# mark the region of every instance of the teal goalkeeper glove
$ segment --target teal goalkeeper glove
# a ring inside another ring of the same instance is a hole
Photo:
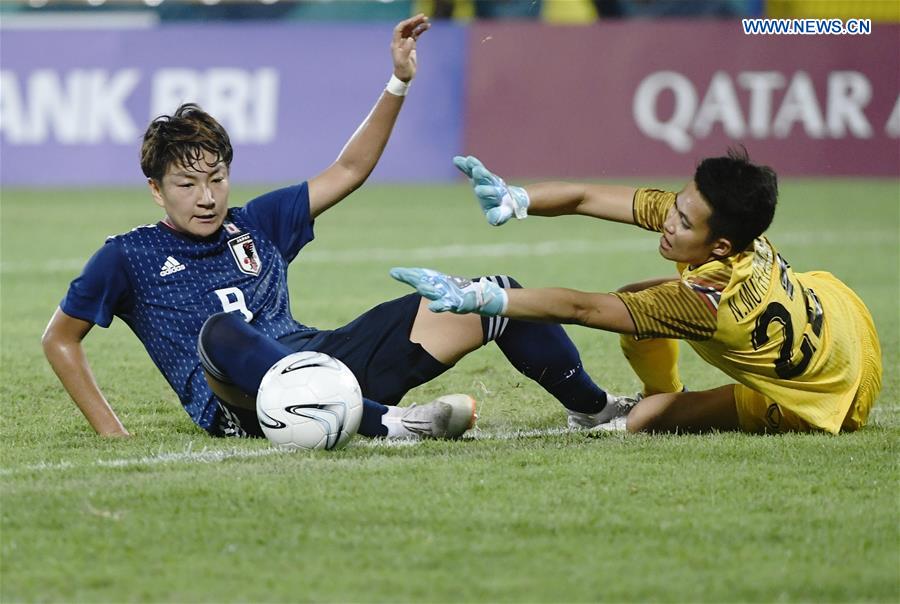
[[[508,299],[507,295],[503,288],[485,278],[476,282],[460,277],[447,275],[433,270],[422,268],[398,268],[390,269],[390,275],[395,279],[411,286],[417,290],[419,294],[432,301],[428,306],[431,311],[436,312],[450,311],[457,314],[474,313],[486,316],[496,316],[502,314],[506,308]]]
[[[476,196],[489,224],[496,226],[502,225],[514,216],[518,219],[523,219],[527,217],[527,209],[529,205],[529,197],[524,188],[507,185],[504,180],[487,170],[480,160],[472,156],[465,157],[457,156],[453,158],[454,165],[469,178]]]

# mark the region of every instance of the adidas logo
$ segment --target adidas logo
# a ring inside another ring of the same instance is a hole
[[[181,263],[172,256],[168,256],[164,264],[161,268],[160,272],[160,276],[167,276],[176,273],[185,269],[185,265]]]

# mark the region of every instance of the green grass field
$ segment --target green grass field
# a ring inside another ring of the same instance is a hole
[[[643,601],[664,602],[897,602],[900,597],[900,488],[897,465],[900,346],[900,213],[897,182],[860,180],[786,181],[771,237],[796,270],[828,269],[858,291],[872,311],[883,342],[885,377],[881,398],[865,431],[836,437],[824,435],[584,436],[565,432],[562,407],[509,367],[494,347],[476,352],[443,377],[410,393],[404,404],[447,392],[466,391],[478,397],[480,418],[474,439],[400,446],[357,438],[344,450],[311,454],[277,452],[262,441],[213,440],[194,427],[140,345],[122,322],[93,331],[85,343],[98,381],[134,438],[110,441],[96,437],[60,386],[40,351],[40,334],[71,279],[106,236],[161,217],[144,190],[2,191],[2,375],[0,501],[2,554],[0,602],[530,602]],[[370,186],[318,220],[317,237],[291,269],[293,311],[298,320],[324,329],[341,325],[376,303],[408,291],[386,275],[392,265],[427,266],[461,274],[509,273],[527,285],[606,290],[673,270],[656,252],[656,236],[632,228],[576,218],[534,219],[497,229],[486,226],[464,186]],[[639,385],[619,352],[616,335],[568,327],[592,376],[613,392],[634,392]],[[684,348],[681,375],[693,390],[711,387],[727,380]],[[262,191],[242,188],[231,195],[234,206]]]

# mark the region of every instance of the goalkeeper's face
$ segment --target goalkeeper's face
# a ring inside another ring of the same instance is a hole
[[[166,211],[166,224],[177,230],[193,236],[206,237],[215,233],[223,224],[228,208],[229,184],[229,168],[209,152],[204,152],[204,156],[189,166],[184,166],[179,163],[170,164],[160,182],[149,178],[149,184],[154,201]]]
[[[691,182],[677,195],[675,203],[667,215],[659,242],[659,252],[664,258],[674,261],[696,266],[710,260],[727,256],[731,250],[731,244],[727,239],[710,237],[709,219],[712,213],[712,209],[696,188],[695,182]]]

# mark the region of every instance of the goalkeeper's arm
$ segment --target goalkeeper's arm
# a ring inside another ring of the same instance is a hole
[[[618,296],[602,293],[591,293],[561,288],[532,289],[522,288],[504,289],[486,279],[476,282],[424,268],[412,268],[394,267],[390,272],[392,277],[415,288],[419,294],[432,301],[428,306],[433,312],[476,313],[486,316],[504,316],[512,318],[560,323],[573,323],[595,328],[627,334],[636,334],[636,326],[628,309]]]
[[[573,324],[625,334],[636,334],[636,327],[630,313],[621,299],[611,294],[586,292],[563,288],[518,288],[506,290],[507,300],[502,313],[505,317],[521,319]]]
[[[503,225],[514,216],[518,219],[525,219],[528,215],[551,216],[579,214],[634,225],[633,200],[636,189],[630,186],[598,185],[561,182],[545,182],[523,187],[509,185],[499,176],[493,173],[475,156],[456,156],[453,160],[457,168],[470,179],[476,197],[489,223],[495,226]]]
[[[604,185],[561,182],[541,182],[525,187],[530,200],[528,211],[529,215],[548,216],[573,215],[584,215],[629,224],[635,224],[633,210],[633,200],[636,189],[628,186]]]

